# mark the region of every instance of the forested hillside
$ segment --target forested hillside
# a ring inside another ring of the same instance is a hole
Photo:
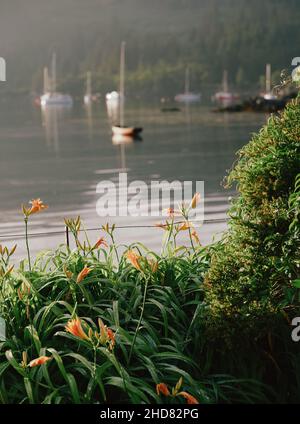
[[[141,94],[157,92],[171,93],[182,88],[184,68],[188,64],[192,71],[192,83],[195,90],[201,89],[201,85],[220,81],[223,69],[227,67],[232,84],[258,83],[266,62],[270,62],[276,71],[289,67],[293,57],[300,56],[298,44],[300,37],[300,0],[110,0],[2,0],[0,19],[0,56],[6,57],[7,65],[8,89],[41,90],[42,67],[49,63],[52,51],[56,50],[58,58],[58,75],[64,88],[78,92],[82,91],[85,70],[92,69],[94,76],[94,85],[99,92],[114,88],[117,84],[120,40],[124,39],[127,43],[127,88]]]

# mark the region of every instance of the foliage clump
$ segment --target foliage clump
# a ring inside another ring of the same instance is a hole
[[[291,340],[290,320],[299,314],[299,291],[295,282],[300,276],[300,224],[299,220],[300,202],[299,178],[300,164],[300,97],[291,102],[280,115],[270,117],[267,123],[239,153],[239,159],[230,173],[226,182],[228,186],[236,184],[238,195],[233,201],[230,211],[229,228],[220,242],[210,247],[211,260],[209,270],[205,277],[205,292],[206,314],[201,323],[209,343],[221,350],[239,349],[239,355],[245,357],[256,349],[264,355],[272,358],[278,370],[280,358],[279,350],[283,349],[282,344],[274,347],[274,339],[283,338],[286,349],[292,351],[295,346]]]

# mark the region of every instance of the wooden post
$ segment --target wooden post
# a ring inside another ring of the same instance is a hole
[[[70,246],[69,239],[69,229],[67,225],[65,228],[66,242],[67,245],[69,249]]]

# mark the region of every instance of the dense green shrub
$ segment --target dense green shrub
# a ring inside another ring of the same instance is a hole
[[[239,153],[239,159],[227,179],[227,185],[236,184],[238,195],[233,201],[230,213],[229,228],[220,242],[210,247],[211,260],[209,270],[204,280],[206,312],[201,318],[199,325],[215,355],[226,356],[226,369],[237,373],[242,362],[248,359],[253,365],[257,360],[258,368],[256,375],[265,375],[266,379],[287,369],[292,373],[287,357],[298,348],[291,341],[291,328],[289,324],[292,318],[300,315],[299,300],[299,291],[293,283],[300,276],[299,195],[299,176],[296,184],[296,179],[300,169],[300,98],[289,104],[280,116],[271,116],[267,123]],[[246,375],[252,374],[249,366]],[[234,351],[235,355],[229,355]]]

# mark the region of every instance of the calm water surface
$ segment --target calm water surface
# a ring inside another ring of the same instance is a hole
[[[231,194],[222,188],[221,181],[235,159],[235,153],[266,120],[266,116],[248,113],[226,114],[213,113],[209,106],[198,105],[182,108],[181,112],[161,112],[159,104],[145,104],[127,105],[126,113],[127,121],[144,127],[143,140],[121,145],[113,144],[105,106],[101,103],[88,110],[77,105],[70,111],[61,111],[53,109],[46,113],[35,107],[26,98],[1,102],[0,107],[0,184],[1,200],[0,235],[6,237],[5,244],[12,245],[9,235],[24,233],[20,205],[32,198],[40,197],[50,206],[48,211],[32,217],[29,230],[33,233],[41,231],[49,232],[63,229],[63,218],[80,214],[87,227],[98,227],[107,221],[120,225],[153,224],[158,218],[135,218],[131,217],[101,218],[96,214],[96,203],[99,197],[95,187],[102,179],[116,181],[120,170],[127,169],[129,181],[138,179],[148,183],[152,180],[180,180],[205,181],[205,219],[224,218],[228,205],[228,198]],[[162,229],[119,229],[116,234],[118,241],[128,243],[138,240],[155,249],[160,247]],[[64,239],[61,234],[49,237],[33,238],[31,242],[33,252],[54,247]],[[225,223],[206,224],[198,230],[203,244],[210,242],[214,235],[219,235],[225,228]],[[18,255],[22,256],[24,252],[24,242],[18,239]],[[98,237],[100,233],[91,233],[91,239]]]

